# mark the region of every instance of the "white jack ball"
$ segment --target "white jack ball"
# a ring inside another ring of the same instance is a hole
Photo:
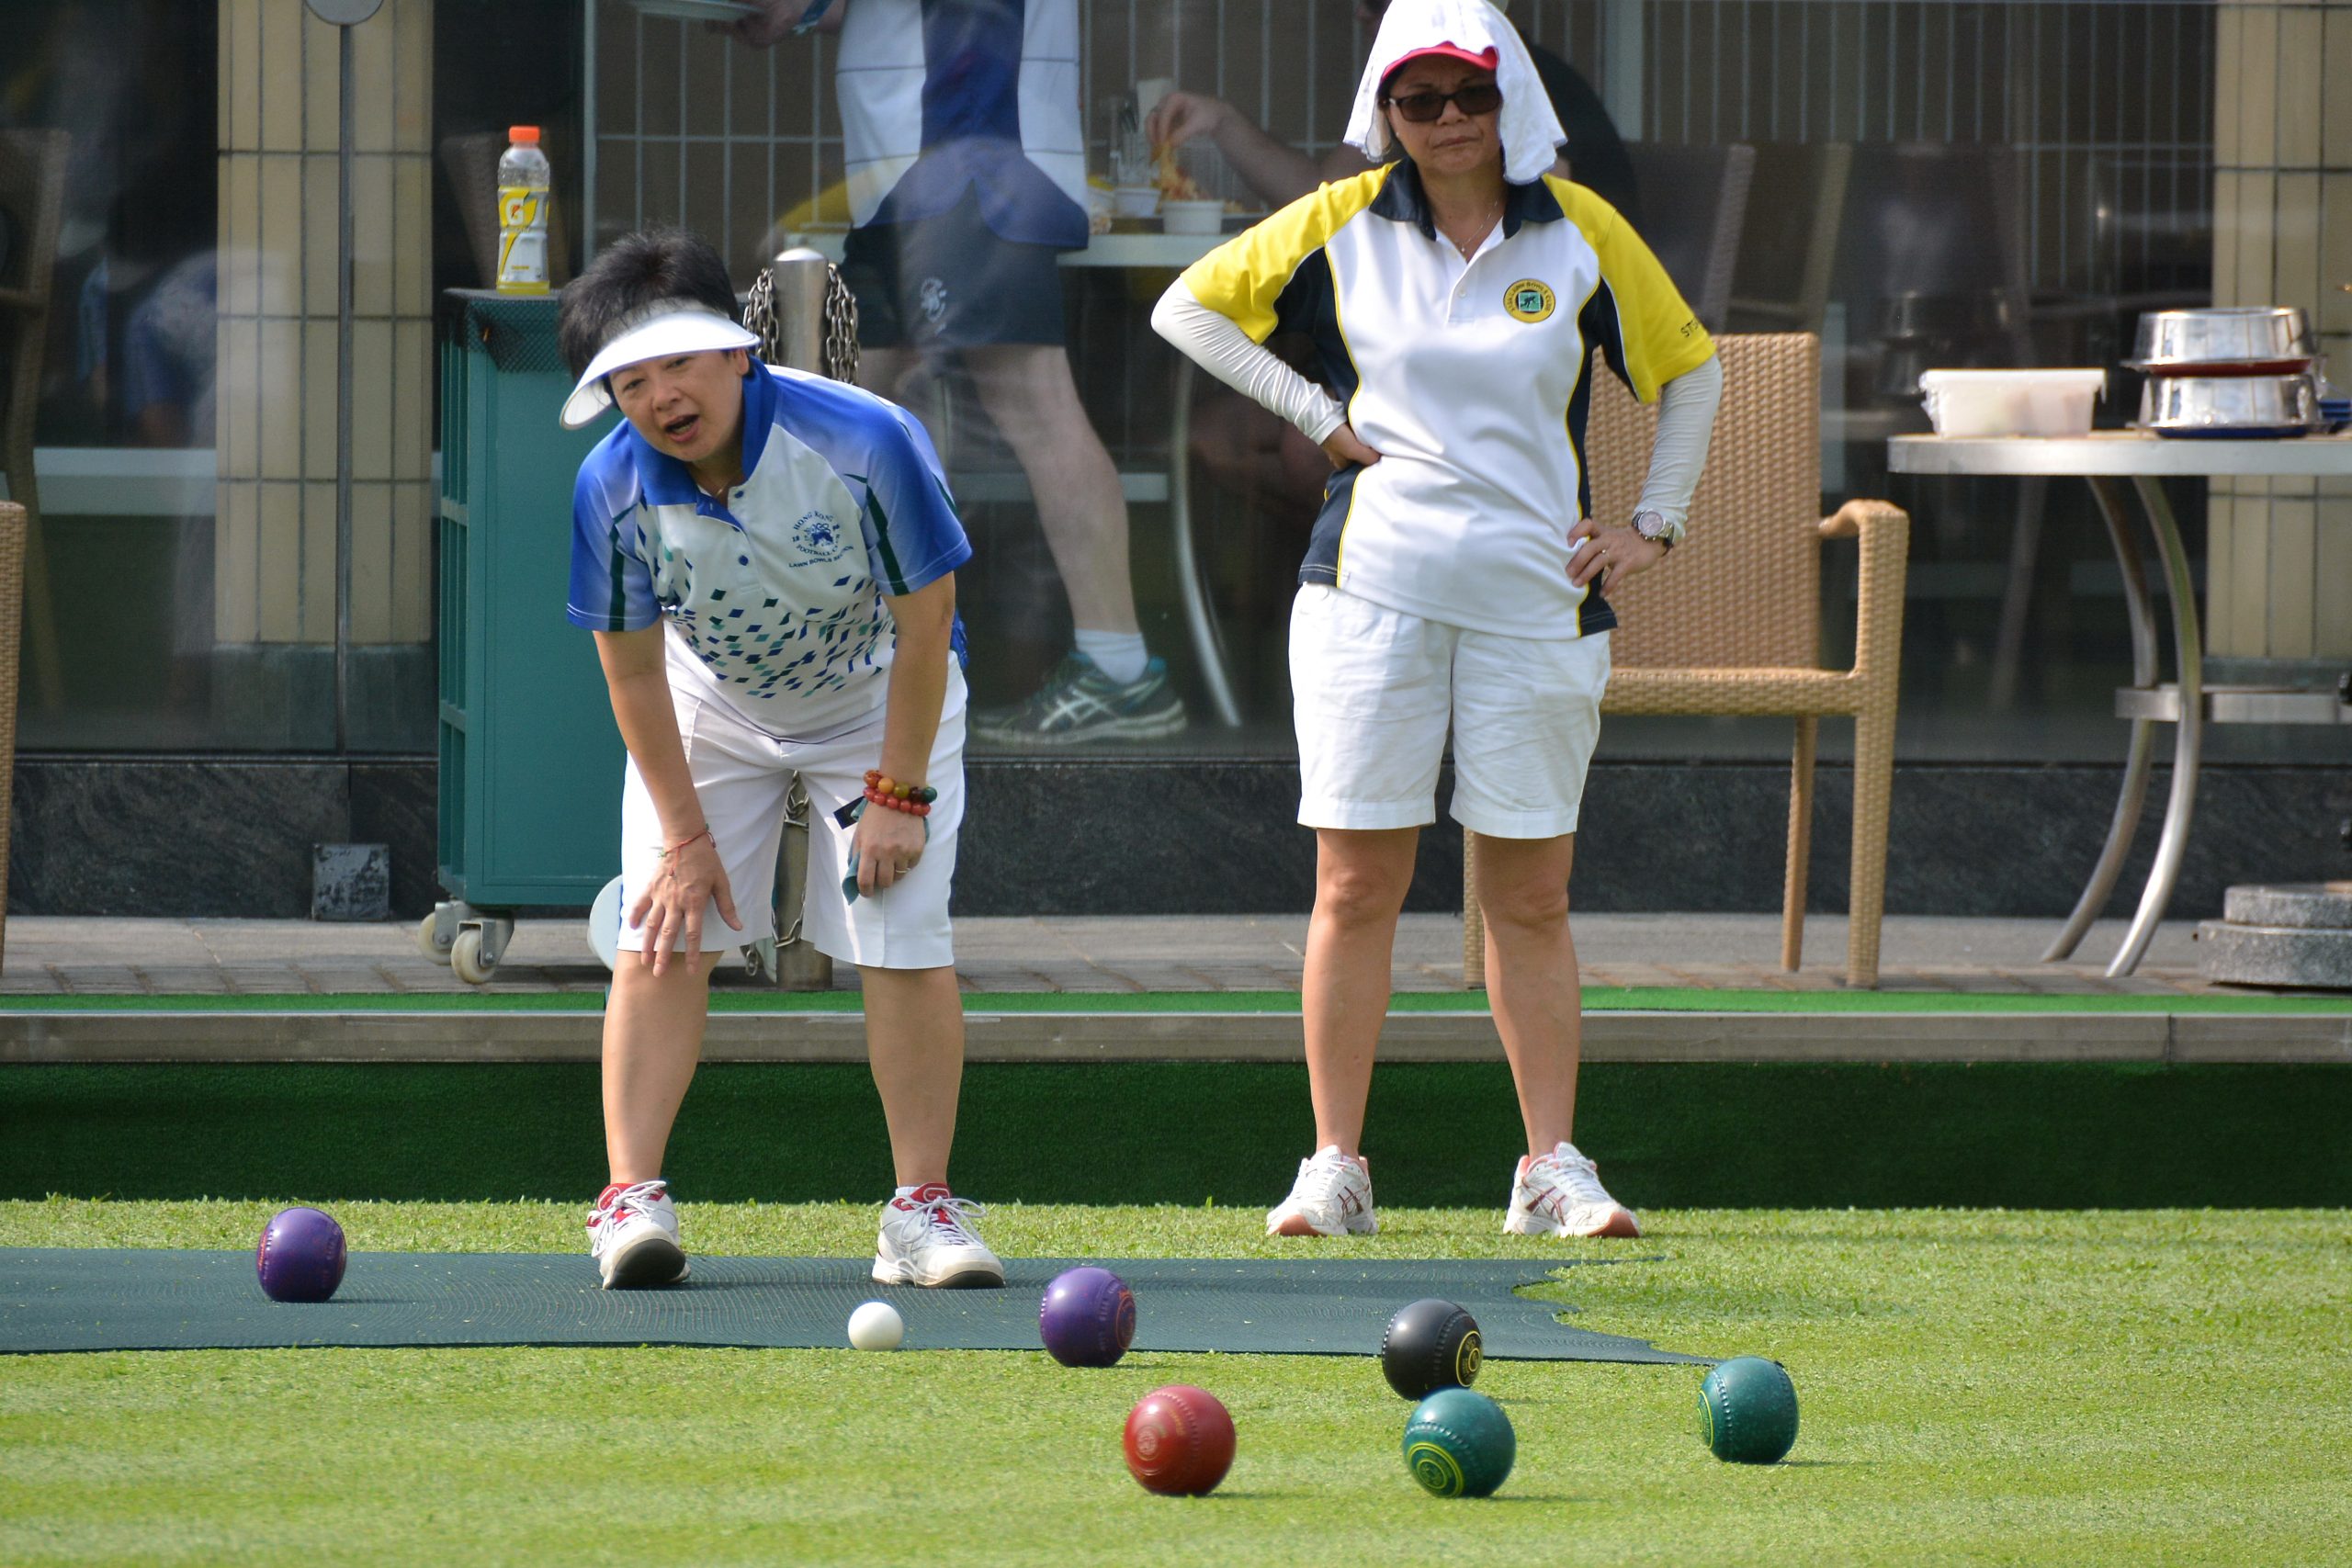
[[[870,1301],[857,1307],[848,1320],[848,1338],[854,1348],[869,1351],[887,1351],[896,1349],[903,1341],[905,1327],[901,1314],[887,1302]]]

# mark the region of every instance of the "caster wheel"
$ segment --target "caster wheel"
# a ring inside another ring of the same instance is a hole
[[[482,953],[482,934],[479,929],[469,928],[460,931],[456,938],[449,954],[449,962],[458,977],[470,985],[484,985],[494,976],[496,964],[485,961]]]
[[[450,948],[439,941],[436,932],[437,918],[429,914],[419,925],[415,933],[416,945],[423,955],[440,964],[448,965],[451,962]]]

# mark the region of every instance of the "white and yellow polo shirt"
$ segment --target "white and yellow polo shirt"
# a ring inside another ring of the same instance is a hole
[[[1355,432],[1383,460],[1336,473],[1329,483],[1299,577],[1434,621],[1515,637],[1571,638],[1612,627],[1615,615],[1597,593],[1568,581],[1569,529],[1591,506],[1582,458],[1594,348],[1642,401],[1711,356],[1714,346],[1653,254],[1613,209],[1589,190],[1555,176],[1508,188],[1504,219],[1468,262],[1435,231],[1417,172],[1408,160],[1317,188],[1196,262],[1182,276],[1193,296],[1261,343],[1279,328],[1306,333]]]

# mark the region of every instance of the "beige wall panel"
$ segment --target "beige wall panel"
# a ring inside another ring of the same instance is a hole
[[[2231,637],[2226,644],[2216,638],[2209,639],[2211,652],[2245,657],[2261,657],[2266,651],[2267,595],[2269,584],[2269,502],[2240,500],[2236,505],[2235,522],[2227,540],[2232,558],[2228,597]]]
[[[387,321],[361,321],[354,326],[354,389],[353,471],[356,477],[370,480],[387,480],[392,478],[390,464],[392,445],[392,328]]]
[[[300,637],[300,612],[302,492],[298,485],[275,483],[260,486],[260,524],[257,539],[258,608],[256,639],[265,642],[291,642]]]
[[[2322,141],[2326,161],[2339,164],[2352,157],[2352,5],[2330,7],[2324,15],[2324,53],[2322,92]]]
[[[220,643],[245,643],[258,639],[257,547],[259,526],[259,486],[253,481],[221,482],[216,513],[214,590],[215,637]]]
[[[2324,59],[2323,14],[2317,10],[2295,9],[2283,12],[2280,18],[2278,85],[2278,164],[2286,168],[2311,168],[2322,162],[2322,70]]]
[[[302,322],[305,370],[302,419],[303,476],[311,480],[333,480],[336,472],[336,408],[338,323],[332,314],[323,319],[314,317]]]
[[[393,231],[394,310],[401,314],[429,317],[432,310],[431,276],[432,163],[427,156],[404,154],[394,160],[394,226]]]
[[[259,157],[260,248],[277,266],[267,276],[270,282],[298,275],[303,240],[302,159],[294,154],[266,154]],[[264,291],[259,307],[264,314],[293,314],[300,309],[299,296],[272,287]]]
[[[261,394],[259,412],[260,475],[266,479],[297,479],[300,473],[301,400],[303,389],[300,321],[265,318],[260,323],[259,377]]]
[[[2214,233],[2214,299],[2217,303],[2234,303],[2243,299],[2239,272],[2238,218],[2241,175],[2233,169],[2220,169],[2214,175],[2213,215]]]
[[[2313,617],[2313,643],[2317,658],[2352,658],[2352,495],[2333,495],[2318,502],[2314,545],[2316,591]]]
[[[259,147],[272,152],[299,152],[302,146],[303,83],[302,28],[306,12],[300,0],[266,0],[260,13]]]
[[[243,85],[243,73],[239,68],[238,39],[236,30],[241,0],[220,0],[216,13],[216,151],[226,152],[235,146],[234,115],[237,95]]]
[[[390,158],[368,153],[354,159],[353,181],[355,313],[361,316],[385,317],[390,315],[393,305],[393,248],[396,243],[393,222],[393,171]],[[414,236],[404,236],[407,243],[414,243]]]
[[[2241,161],[2241,67],[2243,30],[2242,13],[2235,7],[2222,6],[2215,14],[2215,108],[2213,131],[2217,166],[2233,169]]]
[[[2279,16],[2275,7],[2247,7],[2241,12],[2242,36],[2236,93],[2240,117],[2240,159],[2246,167],[2268,167],[2276,162],[2278,102],[2276,97]]]
[[[259,160],[251,154],[234,154],[219,160],[220,204],[217,230],[224,254],[218,283],[218,307],[223,314],[252,316],[259,310],[260,294]]]
[[[354,644],[379,644],[392,640],[390,610],[393,539],[393,487],[386,482],[354,485],[351,570],[351,639]],[[326,636],[333,637],[331,610]],[[330,581],[328,596],[331,604],[334,589]]]
[[[340,151],[340,49],[336,28],[310,16],[305,6],[304,45],[308,60],[304,79],[304,145],[307,151],[332,152]]]
[[[391,379],[392,420],[391,474],[395,479],[422,479],[430,475],[430,412],[434,393],[431,321],[421,319],[398,321],[392,327],[394,363]]]
[[[2240,175],[2237,218],[2238,257],[2238,302],[2252,304],[2274,303],[2276,288],[2274,243],[2277,206],[2277,176],[2273,174],[2250,170]]]
[[[355,146],[360,153],[386,152],[393,150],[392,114],[394,29],[391,15],[399,1],[395,0],[352,31],[355,85]]]
[[[2207,510],[2209,544],[2205,584],[2206,603],[2203,630],[2208,653],[2231,646],[2235,638],[2234,618],[2232,611],[2233,577],[2230,543],[2235,537],[2238,501],[2234,494],[2222,491],[2218,485],[2209,491]]]
[[[336,608],[336,518],[334,485],[311,483],[302,486],[301,544],[300,569],[300,639],[305,642],[332,644],[335,636]]]
[[[433,6],[430,0],[390,0],[387,7],[395,28],[392,144],[398,150],[412,152],[428,151],[431,140]]]
[[[431,639],[431,558],[433,530],[432,502],[429,484],[400,483],[393,490],[390,641],[416,643]]]
[[[2321,176],[2324,264],[2316,324],[2323,333],[2352,333],[2352,295],[2337,286],[2352,281],[2352,173],[2329,172]],[[2352,143],[2352,125],[2347,126],[2345,136]],[[2343,155],[2352,157],[2352,146],[2347,146]]]
[[[2316,502],[2311,499],[2279,498],[2272,502],[2269,550],[2268,619],[2266,641],[2269,658],[2305,659],[2316,656],[2313,645]]]
[[[258,475],[259,325],[251,317],[224,317],[220,321],[217,337],[219,360],[216,380],[216,406],[220,437],[218,470],[227,478],[253,478]]]
[[[302,309],[306,315],[334,317],[338,313],[339,207],[339,157],[332,153],[311,153],[303,157],[303,196]]]
[[[2278,178],[2276,225],[2275,302],[2316,309],[2321,283],[2320,175],[2307,174],[2282,174]],[[2352,255],[2344,260],[2352,265]]]

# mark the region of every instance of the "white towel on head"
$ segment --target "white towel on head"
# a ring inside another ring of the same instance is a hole
[[[1354,104],[1345,140],[1376,163],[1387,157],[1391,140],[1387,120],[1378,102],[1382,81],[1400,59],[1419,50],[1448,43],[1473,52],[1496,51],[1496,80],[1503,95],[1499,129],[1507,181],[1532,184],[1551,167],[1566,137],[1524,42],[1499,7],[1487,0],[1393,0],[1382,18]]]

